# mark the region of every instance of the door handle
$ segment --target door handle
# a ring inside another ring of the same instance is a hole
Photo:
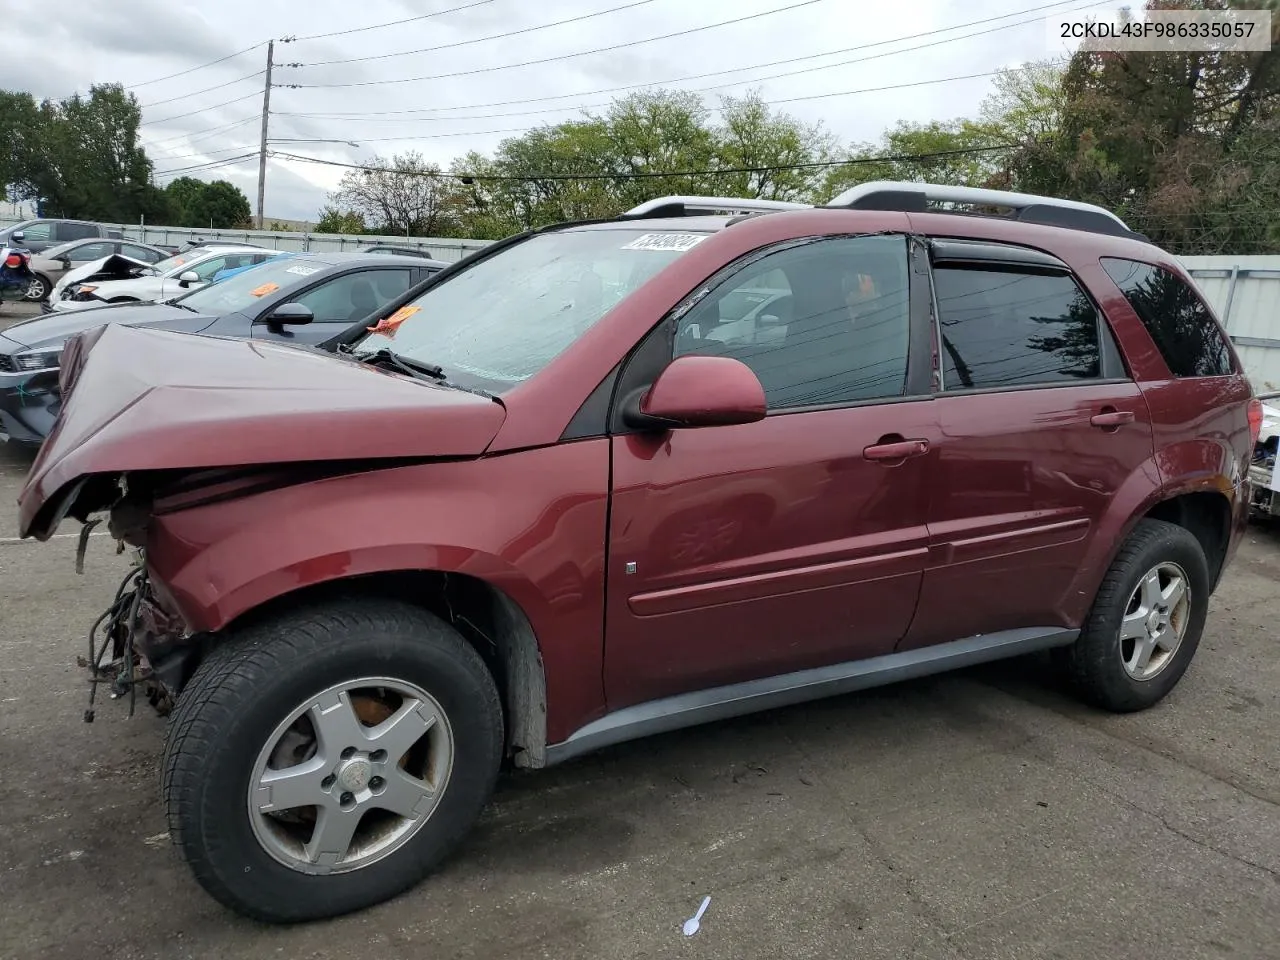
[[[900,441],[875,444],[864,448],[863,453],[864,458],[870,461],[882,462],[887,461],[900,461],[910,458],[925,455],[929,449],[929,441],[925,439],[913,439]]]
[[[1091,425],[1102,428],[1112,428],[1131,423],[1135,421],[1135,414],[1131,411],[1120,411],[1112,408],[1108,408],[1090,418]]]

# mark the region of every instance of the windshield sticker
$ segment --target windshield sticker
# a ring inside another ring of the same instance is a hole
[[[268,282],[257,287],[250,291],[250,295],[256,297],[261,297],[269,294],[275,292],[280,289],[279,284]]]
[[[318,271],[320,267],[309,267],[300,265],[296,265],[286,269],[286,273],[304,276],[308,276]]]
[[[384,334],[393,337],[399,326],[410,317],[420,311],[420,306],[409,305],[401,308],[391,315],[382,319],[374,326],[366,328],[371,332]]]
[[[671,251],[680,252],[686,251],[705,239],[705,235],[691,234],[646,234],[624,245],[621,249],[659,251],[667,252]]]

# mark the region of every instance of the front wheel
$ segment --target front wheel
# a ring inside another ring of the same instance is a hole
[[[1200,542],[1185,528],[1163,521],[1143,519],[1128,538],[1104,578],[1087,621],[1076,644],[1057,652],[1057,659],[1078,694],[1092,704],[1117,713],[1147,709],[1160,701],[1176,686],[1192,660],[1204,628],[1210,594],[1207,564]]]
[[[469,830],[493,791],[503,746],[503,715],[493,679],[478,654],[456,631],[429,613],[399,603],[347,600],[253,627],[213,653],[200,667],[180,698],[169,725],[163,781],[172,837],[200,883],[213,897],[239,913],[268,922],[295,922],[333,917],[382,902],[413,886],[446,857]]]

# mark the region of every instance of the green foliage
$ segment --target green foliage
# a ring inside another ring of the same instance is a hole
[[[170,224],[176,226],[216,229],[229,229],[247,227],[251,221],[251,211],[249,200],[239,188],[224,180],[208,182],[189,177],[180,177],[170,182],[164,190],[170,202]]]
[[[20,117],[19,141],[23,143],[17,180],[22,198],[42,198],[48,214],[109,222],[128,222],[157,204],[151,183],[152,165],[140,143],[138,133],[142,115],[136,97],[118,84],[93,85],[87,97],[76,95],[60,102],[44,101],[32,115],[29,96],[18,94],[22,105],[13,104]],[[12,103],[14,94],[5,95]]]
[[[363,234],[368,232],[363,216],[359,213],[351,210],[341,210],[332,206],[326,206],[320,211],[315,231],[319,233],[342,234]]]

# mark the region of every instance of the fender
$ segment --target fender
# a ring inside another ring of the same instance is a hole
[[[384,572],[427,571],[463,574],[483,581],[521,608],[537,640],[546,675],[548,739],[577,728],[602,713],[604,562],[608,492],[608,445],[604,439],[529,450],[482,459],[401,466],[318,480],[265,491],[236,500],[166,512],[161,502],[150,522],[146,540],[148,566],[154,580],[194,632],[218,633],[253,609],[298,590]]]
[[[1227,444],[1207,437],[1166,446],[1138,467],[1116,492],[1109,510],[1101,519],[1087,555],[1063,600],[1062,615],[1071,623],[1082,623],[1108,570],[1128,537],[1141,519],[1160,503],[1186,494],[1215,493],[1223,496],[1234,518],[1240,498],[1239,467],[1234,453]]]

